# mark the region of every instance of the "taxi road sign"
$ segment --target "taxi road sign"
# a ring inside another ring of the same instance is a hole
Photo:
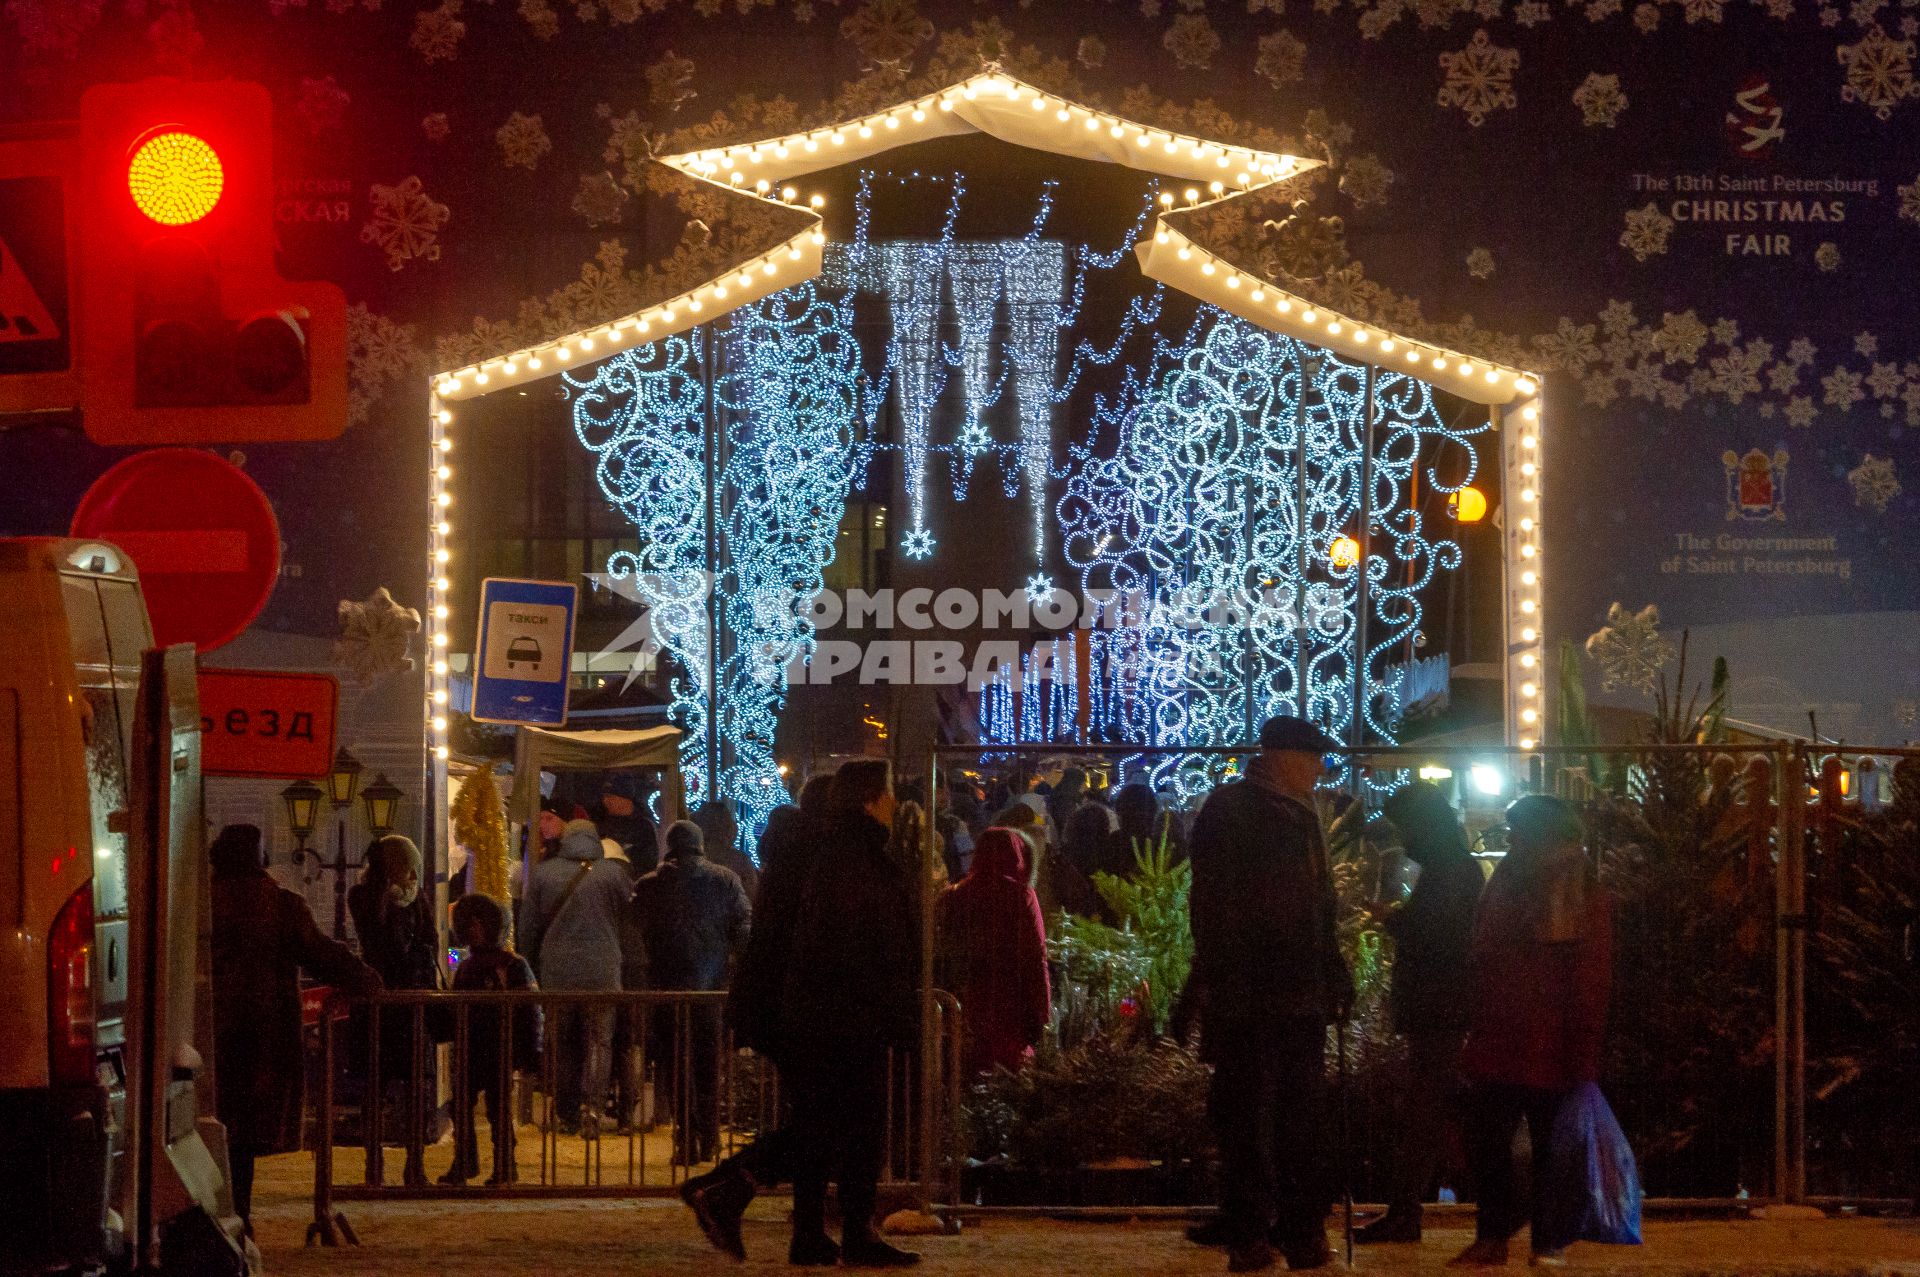
[[[566,719],[577,586],[567,583],[490,578],[482,582],[472,717],[482,722],[561,725]]]

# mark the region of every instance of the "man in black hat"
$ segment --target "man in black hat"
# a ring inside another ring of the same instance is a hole
[[[1333,1196],[1318,1138],[1325,1085],[1326,1027],[1350,1010],[1354,986],[1336,938],[1336,900],[1313,793],[1336,742],[1314,724],[1280,715],[1265,722],[1245,780],[1220,786],[1203,804],[1192,830],[1190,915],[1195,945],[1193,975],[1204,995],[1202,1053],[1215,1070],[1209,1104],[1223,1163],[1221,1217],[1218,1225],[1189,1231],[1194,1240],[1225,1243],[1230,1249],[1229,1273],[1273,1268],[1277,1248],[1291,1269],[1317,1268],[1333,1262],[1323,1226]]]

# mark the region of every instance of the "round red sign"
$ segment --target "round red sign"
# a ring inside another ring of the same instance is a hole
[[[126,550],[138,568],[157,646],[191,641],[202,654],[232,641],[258,614],[270,596],[279,571],[279,528],[271,505],[260,487],[231,463],[197,448],[154,449],[127,458],[102,475],[84,495],[71,523],[71,536],[106,540]]]

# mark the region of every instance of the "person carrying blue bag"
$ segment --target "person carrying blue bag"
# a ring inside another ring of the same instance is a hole
[[[1564,1264],[1564,1248],[1574,1240],[1637,1242],[1640,1192],[1630,1152],[1596,1085],[1611,987],[1612,908],[1582,850],[1582,824],[1575,808],[1548,796],[1527,796],[1508,809],[1509,852],[1495,872],[1480,903],[1471,953],[1472,1011],[1461,1066],[1472,1087],[1468,1103],[1468,1154],[1478,1189],[1477,1239],[1450,1263],[1470,1267],[1504,1265],[1510,1238],[1530,1222],[1533,1264]],[[1513,1136],[1523,1120],[1530,1135],[1535,1190],[1530,1210],[1522,1203],[1512,1153]]]

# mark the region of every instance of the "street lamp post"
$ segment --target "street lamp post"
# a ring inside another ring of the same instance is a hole
[[[335,876],[333,937],[343,941],[346,934],[346,899],[348,874],[361,868],[364,861],[349,858],[346,843],[346,814],[357,794],[363,765],[343,745],[337,752],[325,791],[305,782],[299,782],[282,793],[288,804],[291,824],[294,805],[293,791],[302,786],[313,792],[310,798],[303,796],[306,806],[306,833],[311,834],[314,825],[318,799],[323,796],[329,800],[336,813],[336,856],[330,860],[307,849],[300,827],[295,823],[297,846],[294,855],[296,864],[311,859],[318,872],[331,872]]]
[[[363,787],[360,795],[369,829],[375,837],[384,837],[394,831],[399,802],[405,797],[404,791],[390,782],[383,773],[378,773],[373,783]]]

